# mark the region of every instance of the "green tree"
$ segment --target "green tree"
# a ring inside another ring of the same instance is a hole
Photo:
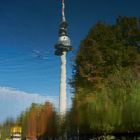
[[[10,138],[10,134],[11,128],[15,123],[15,121],[11,118],[7,118],[9,119],[5,119],[7,120],[2,124],[0,129],[1,135],[1,140],[3,140],[7,138]]]

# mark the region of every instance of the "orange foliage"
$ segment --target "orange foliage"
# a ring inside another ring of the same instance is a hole
[[[49,124],[51,119],[53,115],[53,107],[51,103],[46,102],[45,104],[41,106],[37,105],[34,105],[30,108],[29,113],[27,117],[28,117],[27,122],[27,128],[26,137],[31,139],[33,140],[38,137],[48,133],[49,130],[48,129]]]

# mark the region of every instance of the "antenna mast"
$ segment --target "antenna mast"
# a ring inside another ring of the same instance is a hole
[[[66,21],[65,14],[65,4],[64,0],[62,0],[62,21]]]

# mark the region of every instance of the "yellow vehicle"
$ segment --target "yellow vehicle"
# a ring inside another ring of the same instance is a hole
[[[16,127],[12,127],[11,130],[11,135],[10,140],[21,140],[22,134],[22,128],[19,126],[14,126]]]

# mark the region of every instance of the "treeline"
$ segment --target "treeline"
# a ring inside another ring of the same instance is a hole
[[[6,135],[5,131],[5,127],[7,127],[6,131],[9,131],[10,126],[14,124],[18,124],[22,126],[23,130],[23,138],[27,137],[32,138],[38,137],[44,139],[47,137],[58,137],[62,135],[67,134],[67,136],[72,137],[77,135],[81,136],[86,135],[100,134],[104,134],[135,133],[140,132],[140,18],[132,17],[118,17],[114,25],[110,25],[100,22],[93,26],[90,30],[85,39],[81,41],[80,47],[77,53],[75,61],[75,65],[73,67],[73,76],[71,79],[70,83],[74,90],[74,94],[72,108],[66,115],[62,125],[61,118],[53,108],[52,104],[46,103],[43,105],[32,104],[32,106],[17,119],[16,122],[12,122],[11,125],[8,120],[3,124],[2,129],[4,136]]]
[[[52,104],[48,102],[47,102],[42,105],[41,104],[37,104],[33,103],[29,109],[28,109],[24,112],[15,120],[11,119],[7,119],[0,128],[1,132],[1,139],[4,140],[7,138],[10,138],[11,131],[10,133],[11,128],[15,126],[19,126],[22,127],[22,139],[30,139],[35,140],[36,138],[39,139],[43,139],[51,137],[56,137],[57,135],[57,128],[56,121],[57,123],[56,116],[57,118],[56,112],[55,112]]]

